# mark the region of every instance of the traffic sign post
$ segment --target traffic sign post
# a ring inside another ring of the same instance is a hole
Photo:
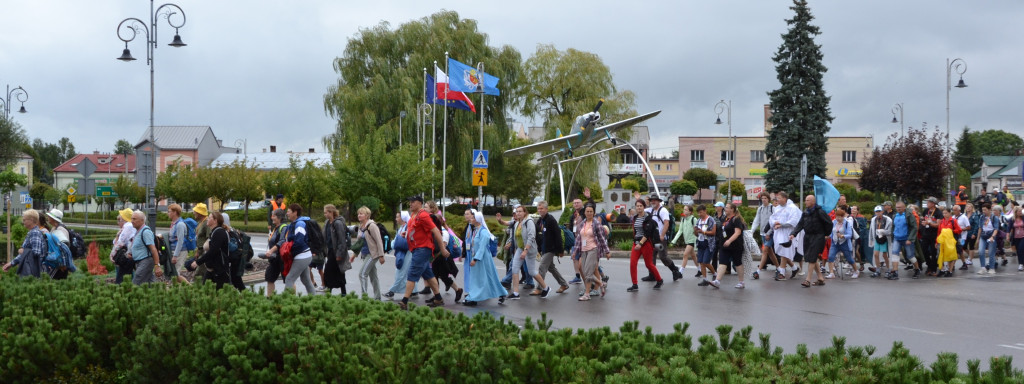
[[[114,191],[112,186],[97,186],[96,189],[96,197],[101,198],[114,197],[118,197],[118,194]]]
[[[474,169],[473,168],[472,186],[487,186],[488,169],[484,168],[478,168]]]
[[[80,172],[84,179],[79,180],[79,190],[86,192],[95,190],[95,180],[91,180],[90,177],[97,169],[96,164],[91,161],[87,156],[75,168]],[[86,201],[85,210],[85,234],[88,235],[88,201]],[[69,191],[73,189],[75,188],[69,188]]]
[[[802,157],[800,167],[800,193],[801,209],[804,209],[804,185],[806,181],[807,175],[807,157],[805,153]]]

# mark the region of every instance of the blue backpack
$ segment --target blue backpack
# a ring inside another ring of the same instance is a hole
[[[194,251],[197,247],[196,240],[197,236],[196,229],[198,224],[193,218],[187,218],[183,220],[187,229],[187,233],[184,242],[184,247],[186,251]]]
[[[47,267],[51,270],[60,270],[65,269],[72,273],[78,271],[73,263],[72,258],[71,251],[67,244],[65,244],[59,240],[53,234],[47,233],[45,236],[47,244],[47,252],[43,260],[43,265]]]
[[[488,244],[488,250],[491,254],[492,257],[496,257],[498,253],[498,242],[496,237],[492,235],[491,234]]]
[[[559,225],[562,232],[563,248],[566,253],[570,253],[575,243],[575,234],[564,225]]]

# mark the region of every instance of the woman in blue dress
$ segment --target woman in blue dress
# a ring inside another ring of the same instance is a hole
[[[487,227],[482,212],[470,209],[465,211],[465,217],[469,225],[467,229],[465,240],[465,251],[467,256],[464,261],[464,271],[466,299],[463,303],[468,306],[476,306],[478,302],[493,298],[498,298],[500,305],[504,303],[507,292],[500,282],[489,246],[492,236]]]

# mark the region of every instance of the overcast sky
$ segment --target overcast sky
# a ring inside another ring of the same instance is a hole
[[[767,92],[778,87],[772,58],[787,27],[784,20],[792,16],[791,1],[544,1],[492,2],[409,1],[405,2],[178,0],[188,19],[180,33],[187,47],[178,49],[167,46],[175,32],[164,21],[158,26],[159,46],[156,52],[156,125],[210,125],[227,146],[246,137],[250,153],[275,143],[282,150],[322,149],[319,138],[334,130],[334,121],[325,115],[321,99],[329,86],[338,80],[331,64],[358,30],[386,21],[394,27],[445,8],[455,10],[464,18],[476,19],[492,46],[512,45],[527,59],[539,44],[553,44],[560,49],[573,48],[598,54],[611,69],[617,87],[636,92],[639,112],[663,110],[661,115],[649,121],[654,153],[670,153],[680,135],[726,135],[726,125],[715,126],[714,104],[721,99],[732,99],[734,135],[759,135],[762,131],[762,105],[768,103]],[[1000,129],[1023,135],[1020,122],[1024,120],[1024,2],[1016,0],[966,1],[860,1],[810,1],[827,67],[825,90],[832,98],[832,135],[873,135],[878,140],[899,129],[899,124],[891,124],[893,103],[904,103],[906,125],[946,128],[946,58],[963,58],[969,66],[964,78],[969,88],[951,90],[951,122],[954,138],[965,124],[975,129]],[[23,86],[29,93],[28,114],[14,114],[31,137],[51,142],[69,136],[79,152],[112,151],[117,138],[136,142],[149,122],[149,77],[142,37],[128,46],[138,61],[127,63],[116,60],[124,46],[115,34],[118,23],[127,16],[148,20],[149,1],[0,0],[0,85]]]

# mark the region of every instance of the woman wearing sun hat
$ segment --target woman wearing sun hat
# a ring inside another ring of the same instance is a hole
[[[118,249],[130,247],[137,231],[131,223],[131,219],[133,211],[128,208],[118,211],[117,219],[119,230],[113,241],[113,246],[110,253],[110,261],[113,263],[115,255]],[[131,275],[134,271],[120,271],[115,262],[115,283],[120,284],[123,279],[123,275],[127,274]]]
[[[211,233],[211,228],[206,224],[206,218],[210,215],[205,203],[199,203],[194,206],[192,210],[194,218],[197,223],[196,234],[196,243],[197,247],[203,247],[206,242],[210,237]],[[195,270],[194,280],[203,282],[208,271],[205,264],[199,264],[196,271]],[[196,257],[197,257],[202,253],[197,250]]]

